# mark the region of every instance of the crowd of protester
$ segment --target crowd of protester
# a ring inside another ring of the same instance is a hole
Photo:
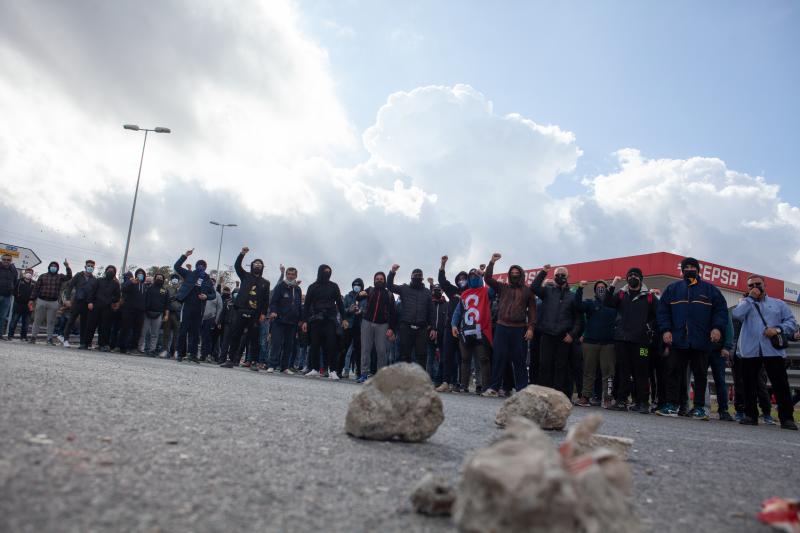
[[[202,259],[189,266],[190,249],[176,260],[171,274],[149,275],[141,268],[123,274],[120,283],[115,266],[109,266],[97,277],[93,260],[86,261],[82,272],[74,275],[68,262],[53,262],[35,280],[31,268],[19,273],[7,255],[0,265],[0,332],[36,343],[44,327],[46,344],[68,346],[75,335],[81,348],[186,361],[216,363],[222,368],[241,366],[257,371],[365,381],[383,367],[400,361],[415,362],[427,370],[440,393],[475,393],[487,397],[504,397],[535,383],[562,391],[578,406],[709,420],[708,368],[712,368],[719,420],[732,421],[728,397],[733,397],[735,419],[745,425],[774,424],[768,381],[775,399],[780,427],[797,430],[793,415],[797,395],[792,399],[785,362],[787,342],[800,340],[797,323],[785,301],[768,296],[764,278],[753,274],[747,280],[748,291],[731,310],[720,291],[700,277],[698,261],[688,256],[681,263],[682,278],[660,291],[646,287],[642,269],[630,268],[624,277],[570,285],[567,268],[544,266],[528,285],[522,266],[512,265],[505,276],[496,277],[493,269],[502,256],[495,252],[487,264],[446,277],[447,256],[442,256],[437,280],[425,278],[422,269],[413,269],[408,283],[398,282],[399,264],[373,275],[371,287],[356,277],[345,295],[331,278],[332,267],[320,264],[315,281],[303,292],[296,267],[284,268],[274,289],[264,275],[264,261],[258,258],[243,266],[248,247],[243,247],[235,262],[236,284],[218,283]],[[733,367],[733,395],[726,382],[726,367]],[[4,324],[13,300],[10,323]]]

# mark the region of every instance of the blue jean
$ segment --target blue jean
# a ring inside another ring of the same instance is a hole
[[[270,352],[270,344],[268,340],[270,332],[270,321],[266,320],[259,323],[259,337],[258,335],[259,353],[257,359],[258,363],[267,364]],[[251,355],[251,360],[256,358]]]
[[[297,344],[294,351],[294,359],[291,363],[292,366],[299,369],[303,369],[305,366],[307,357],[308,349],[308,345],[301,346]]]
[[[490,388],[498,391],[502,386],[506,368],[509,363],[513,366],[513,371],[516,391],[520,391],[528,385],[528,374],[525,362],[526,343],[524,338],[526,327],[509,327],[498,324],[495,331],[493,342],[493,353],[492,380]]]
[[[291,359],[294,351],[294,343],[298,325],[279,322],[274,322],[271,327],[270,353],[268,366],[280,370],[285,370],[290,368]]]
[[[16,325],[21,321],[21,325],[20,336],[21,339],[27,339],[28,321],[31,314],[26,307],[22,312],[18,309],[13,312],[11,323],[9,327],[9,338],[13,337],[14,331],[16,329]]]
[[[0,296],[0,336],[6,335],[6,325],[9,319],[8,315],[10,310],[13,298],[12,296]]]
[[[437,346],[428,342],[427,351],[427,355],[426,368],[434,384],[438,386],[442,383],[442,357],[441,350],[439,350],[439,360],[436,359]]]
[[[727,412],[729,407],[728,400],[728,390],[725,373],[726,363],[719,350],[715,350],[710,353],[709,360],[715,385],[717,400],[718,402],[719,412]]]
[[[212,355],[213,350],[212,339],[212,334],[215,327],[215,317],[202,320],[201,329],[201,356],[208,358]]]

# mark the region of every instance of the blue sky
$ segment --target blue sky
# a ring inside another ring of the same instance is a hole
[[[623,147],[635,147],[651,158],[719,157],[736,170],[761,176],[781,185],[781,198],[794,204],[800,203],[800,132],[800,3],[788,1],[760,2],[637,2],[471,2],[307,1],[298,3],[310,32],[327,48],[338,90],[351,118],[362,130],[374,122],[375,114],[390,93],[431,84],[469,83],[493,101],[497,113],[517,112],[540,123],[557,125],[574,133],[584,153],[573,176],[562,176],[550,190],[556,195],[574,192],[581,177],[609,171],[617,162],[609,154]]]

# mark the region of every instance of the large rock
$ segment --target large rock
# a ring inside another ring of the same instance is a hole
[[[416,364],[400,363],[383,368],[372,378],[366,382],[362,390],[355,395],[349,405],[345,423],[346,432],[355,437],[376,440],[398,440],[414,442],[424,441],[434,434],[444,419],[442,400],[436,392],[426,371]]]
[[[496,424],[504,427],[513,416],[521,416],[533,421],[542,429],[555,429],[560,430],[564,428],[572,409],[572,403],[562,392],[546,387],[531,385],[507,399],[501,407],[496,416]]]
[[[450,515],[455,498],[455,492],[453,487],[447,482],[446,478],[439,476],[435,476],[429,473],[424,476],[414,488],[410,497],[413,506],[416,512],[433,516],[441,516]]]
[[[630,468],[614,453],[603,449],[576,456],[573,446],[558,447],[534,422],[518,417],[510,420],[503,436],[490,446],[474,453],[465,463],[453,510],[454,521],[461,532],[564,532],[597,533],[608,531],[631,533],[641,531],[641,526],[632,509],[632,505],[626,494],[630,491]]]

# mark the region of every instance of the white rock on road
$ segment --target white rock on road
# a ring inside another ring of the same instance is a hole
[[[551,388],[535,385],[531,385],[507,399],[501,407],[496,416],[496,424],[504,427],[513,416],[521,416],[535,422],[540,428],[561,430],[565,427],[572,410],[572,402],[561,392]]]

